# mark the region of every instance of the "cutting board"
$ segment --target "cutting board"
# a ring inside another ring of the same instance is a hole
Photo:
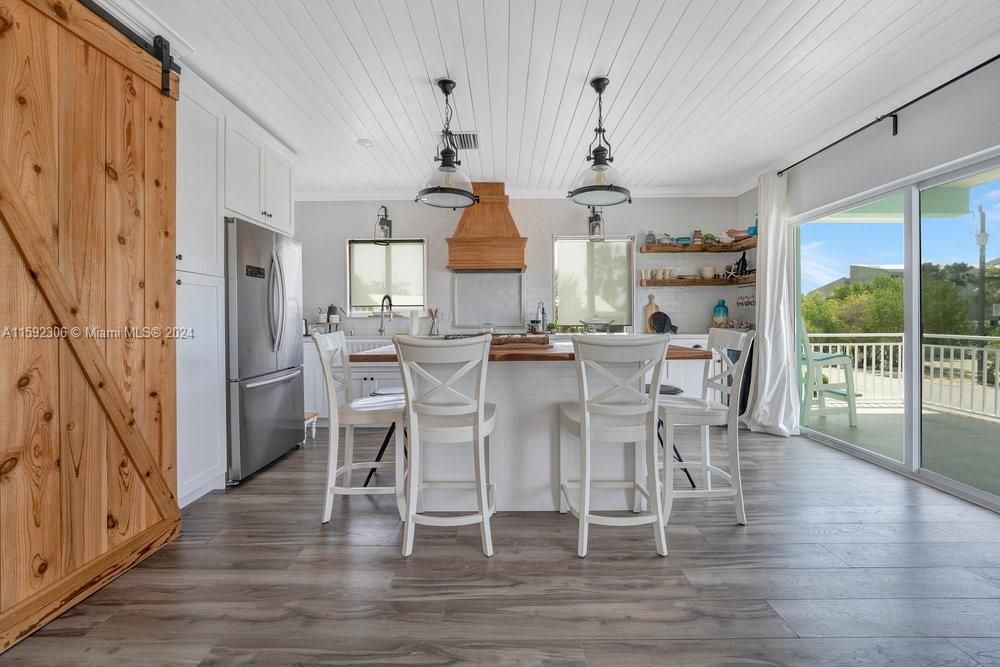
[[[528,349],[537,348],[540,346],[549,346],[550,342],[549,335],[512,336],[494,337],[491,341],[491,346],[501,346],[507,349]]]

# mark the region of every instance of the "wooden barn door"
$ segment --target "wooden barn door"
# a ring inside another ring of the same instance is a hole
[[[174,538],[181,528],[176,500],[174,343],[167,335],[174,321],[175,103],[180,85],[174,73],[169,97],[162,94],[160,64],[75,0],[0,0],[0,335],[0,652]]]

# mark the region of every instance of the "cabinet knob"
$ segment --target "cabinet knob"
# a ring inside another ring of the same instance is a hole
[[[177,260],[182,260],[183,258],[182,254],[177,254],[176,257]]]
[[[181,285],[182,283],[181,279],[177,279],[176,282],[177,285]]]

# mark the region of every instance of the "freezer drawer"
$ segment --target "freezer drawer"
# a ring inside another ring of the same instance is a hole
[[[229,382],[230,447],[229,458],[229,482],[238,482],[303,442],[303,421],[304,405],[303,371],[301,367],[244,381]]]

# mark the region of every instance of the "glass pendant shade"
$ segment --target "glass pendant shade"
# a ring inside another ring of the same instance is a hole
[[[464,208],[470,206],[476,202],[476,198],[473,194],[471,180],[453,166],[443,165],[433,171],[418,194],[416,199],[431,206],[443,208]]]
[[[608,164],[588,164],[578,175],[569,194],[570,199],[574,202],[581,205],[597,207],[611,206],[623,203],[631,200],[630,191],[622,185],[623,180],[617,169]]]

